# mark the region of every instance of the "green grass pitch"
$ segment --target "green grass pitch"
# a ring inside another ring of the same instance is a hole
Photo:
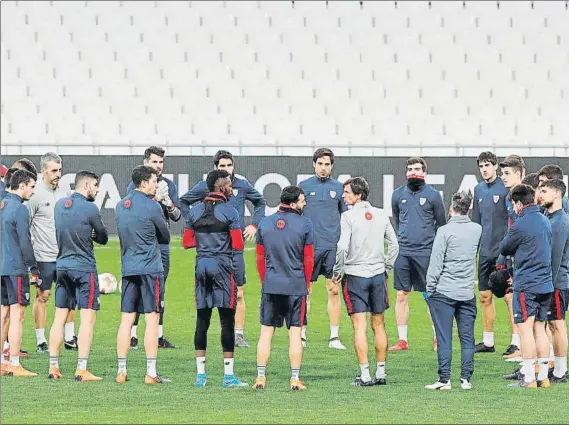
[[[123,385],[115,385],[116,363],[116,336],[120,314],[120,293],[102,296],[89,363],[91,372],[104,378],[102,382],[79,383],[73,380],[77,353],[62,350],[60,363],[64,379],[51,383],[47,378],[48,356],[35,353],[35,338],[31,307],[27,311],[23,347],[31,353],[30,358],[22,360],[25,367],[40,374],[34,378],[1,377],[2,423],[423,423],[568,423],[569,386],[561,384],[546,390],[529,390],[506,388],[507,383],[501,376],[512,371],[515,365],[502,361],[501,354],[510,341],[504,302],[497,300],[496,353],[477,355],[473,380],[474,390],[462,391],[459,384],[460,351],[455,335],[453,367],[453,390],[446,393],[426,391],[423,387],[437,379],[437,356],[432,350],[432,333],[421,294],[413,293],[411,297],[410,352],[390,354],[387,361],[388,386],[383,387],[357,388],[349,386],[358,369],[352,345],[352,329],[343,304],[340,337],[349,350],[341,352],[329,349],[327,343],[329,333],[324,282],[320,281],[315,287],[309,319],[309,347],[305,350],[301,375],[308,388],[305,392],[291,392],[288,385],[289,373],[286,327],[277,331],[267,372],[268,388],[262,393],[249,388],[223,389],[221,385],[223,371],[217,314],[213,318],[209,336],[207,362],[208,386],[204,389],[194,389],[195,365],[193,338],[195,311],[193,281],[194,253],[182,250],[178,238],[172,242],[171,269],[166,295],[165,335],[179,348],[172,350],[159,350],[159,372],[173,381],[170,385],[144,386],[145,359],[142,343],[138,352],[130,352],[128,359],[129,382]],[[260,286],[255,264],[255,254],[250,245],[246,253],[248,280],[246,288],[247,313],[246,336],[252,348],[236,350],[236,374],[244,381],[252,383],[256,375],[256,342],[259,332],[258,314]],[[114,240],[96,251],[100,273],[110,272],[119,277],[120,265],[118,242]],[[393,307],[385,315],[391,345],[397,337]],[[53,318],[53,300],[50,300],[48,328]],[[373,351],[370,343],[370,362],[373,374],[375,370]],[[482,336],[480,317],[477,322],[476,336]],[[141,321],[139,337],[142,342],[145,321]],[[390,296],[392,307],[395,293],[391,288]]]

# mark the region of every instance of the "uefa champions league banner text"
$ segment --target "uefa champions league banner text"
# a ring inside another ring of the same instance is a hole
[[[125,196],[127,187],[131,180],[131,170],[142,162],[142,156],[63,156],[63,180],[69,182],[72,186],[76,172],[82,170],[93,171],[100,176],[100,190],[95,202],[100,209],[105,223],[110,233],[115,233],[114,209],[117,202]],[[274,157],[236,156],[235,161],[236,174],[248,179],[259,192],[263,193],[267,201],[267,215],[277,210],[281,188],[291,184],[297,184],[313,175],[312,161],[311,157]],[[394,189],[405,183],[405,157],[337,157],[332,174],[333,178],[343,181],[355,176],[363,176],[368,180],[371,189],[370,202],[376,206],[385,208],[391,216],[391,196]],[[447,208],[453,193],[459,190],[473,190],[475,185],[481,180],[475,158],[455,157],[425,157],[428,164],[427,182],[440,191]],[[174,181],[177,185],[180,196],[202,179],[213,167],[212,158],[208,156],[192,157],[166,156],[165,160],[164,175]],[[569,170],[569,158],[535,158],[526,157],[527,173],[536,171],[542,166],[548,164],[556,164],[562,167],[565,171]],[[1,156],[0,162],[9,166],[15,161],[26,155],[14,156]],[[180,221],[171,228],[173,234],[180,234],[184,225]],[[35,164],[39,169],[39,156],[28,156]],[[245,216],[249,217],[253,207],[250,204]],[[568,182],[566,174],[563,179]]]

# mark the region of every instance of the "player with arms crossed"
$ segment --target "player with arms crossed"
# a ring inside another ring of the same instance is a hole
[[[215,155],[213,160],[215,169],[227,171],[231,177],[233,196],[229,197],[227,203],[236,209],[239,215],[241,228],[244,236],[248,241],[253,241],[260,221],[265,217],[266,202],[262,195],[245,179],[239,178],[235,174],[233,155],[229,151],[220,150]],[[236,347],[245,348],[249,347],[244,335],[246,305],[244,295],[244,286],[246,282],[245,265],[243,251],[235,251],[233,255],[235,278],[238,290],[237,299],[237,306],[235,318],[235,331],[236,335],[235,342]],[[192,205],[205,199],[209,192],[207,182],[201,181],[180,198],[183,216],[187,218],[189,209]],[[254,209],[251,225],[245,226],[245,201],[252,202]]]
[[[565,316],[569,303],[569,215],[564,213],[562,206],[562,199],[567,190],[563,180],[548,180],[541,183],[539,190],[542,205],[547,208],[552,230],[551,252],[552,260],[552,276],[554,291],[548,314],[548,322],[552,335],[555,364],[553,372],[549,374],[550,383],[567,383],[567,353],[568,343]]]
[[[409,293],[413,290],[421,292],[426,296],[426,275],[436,230],[446,223],[446,213],[442,198],[439,192],[424,182],[427,171],[427,163],[423,158],[414,157],[407,159],[406,166],[407,184],[395,190],[392,197],[392,212],[397,231],[400,253],[394,265],[394,286],[397,291],[397,299],[395,309],[398,332],[398,342],[388,350],[393,351],[408,350],[407,332],[409,317]],[[436,351],[436,337],[434,336],[434,348]]]
[[[495,352],[494,339],[494,325],[496,314],[492,293],[489,286],[489,276],[496,268],[496,263],[499,255],[498,248],[507,231],[508,225],[508,211],[506,207],[506,201],[509,191],[504,185],[503,181],[498,175],[498,161],[496,155],[491,152],[483,152],[478,156],[477,164],[483,179],[474,189],[472,216],[472,221],[482,226],[482,236],[480,241],[478,271],[478,285],[483,321],[483,341],[476,345],[475,352]]]
[[[56,269],[56,261],[58,254],[58,249],[54,217],[54,210],[57,201],[72,194],[69,183],[61,182],[62,170],[62,161],[60,156],[52,152],[48,152],[42,156],[40,161],[42,178],[37,183],[34,195],[27,203],[30,214],[30,227],[35,256],[40,270],[41,282],[37,289],[33,307],[33,313],[36,329],[37,353],[48,353],[48,348],[45,332],[47,320],[47,303],[50,296],[52,285],[57,280]],[[77,340],[74,330],[75,309],[70,309],[65,326],[65,348],[69,350],[77,350]]]
[[[97,174],[87,171],[79,171],[75,178],[75,191],[72,195],[57,202],[54,211],[57,242],[59,251],[56,263],[57,271],[57,280],[55,298],[56,311],[50,333],[49,350],[49,366],[48,379],[58,379],[62,377],[59,367],[59,353],[64,337],[64,327],[69,311],[79,308],[80,314],[80,322],[78,344],[78,360],[75,375],[75,381],[98,381],[103,379],[92,374],[86,369],[95,325],[96,313],[99,309],[99,289],[97,269],[93,246],[93,241],[104,246],[108,240],[108,232],[104,225],[99,211],[94,202],[99,190]]]
[[[549,344],[545,329],[545,324],[552,296],[553,289],[551,267],[551,224],[535,204],[535,191],[528,185],[518,185],[511,190],[509,197],[518,217],[500,245],[500,251],[503,256],[513,255],[515,264],[513,282],[513,305],[514,319],[520,333],[522,357],[523,357],[522,368],[523,379],[511,386],[529,388],[546,387],[550,385],[548,378],[549,361],[548,363]],[[537,360],[539,365],[537,381],[535,375],[535,364]]]
[[[334,270],[334,284],[339,284],[343,273],[345,273],[342,285],[345,303],[354,328],[354,346],[361,373],[352,381],[354,386],[386,385],[386,363],[388,339],[385,329],[384,313],[389,307],[387,280],[388,273],[392,270],[399,252],[397,237],[385,210],[373,207],[367,200],[369,193],[369,185],[363,177],[354,177],[343,184],[343,198],[345,203],[353,207],[341,216],[341,234],[337,247],[337,252]],[[371,324],[375,338],[375,347],[377,366],[375,379],[371,379],[368,358],[367,327],[367,313],[371,313]],[[386,242],[388,247],[387,257],[384,252]]]
[[[175,183],[162,175],[163,171],[165,151],[161,147],[151,146],[145,150],[143,164],[152,168],[158,173],[158,182],[156,194],[154,198],[160,205],[162,209],[164,217],[169,226],[170,221],[176,222],[180,220],[181,216],[181,207],[178,195],[178,189]],[[165,285],[169,274],[170,264],[170,249],[169,244],[160,244],[160,249],[162,262],[164,269],[164,285]],[[165,299],[164,304],[161,308],[160,312],[158,334],[158,348],[176,348],[163,336],[163,324],[165,304]],[[139,322],[140,314],[137,312],[131,332],[130,349],[138,350],[138,344],[137,327]],[[135,187],[132,181],[126,191],[131,192]],[[160,290],[165,295],[165,287]]]
[[[197,248],[195,272],[195,296],[197,313],[194,343],[196,352],[197,374],[195,386],[201,388],[205,387],[207,380],[205,365],[206,359],[207,339],[213,308],[218,308],[221,327],[221,343],[223,351],[224,367],[223,387],[242,387],[248,385],[239,380],[234,374],[235,322],[235,314],[237,291],[234,276],[233,256],[235,252],[243,252],[244,244],[239,215],[236,209],[227,202],[232,193],[231,176],[226,170],[213,170],[208,175],[206,181],[210,192],[203,202],[192,208],[187,216],[183,239],[184,249]]]
[[[261,333],[257,347],[257,377],[254,385],[255,389],[262,390],[266,388],[266,368],[270,355],[272,338],[276,328],[282,327],[285,320],[289,336],[289,354],[291,369],[290,390],[307,390],[300,378],[300,371],[302,360],[301,328],[306,322],[308,288],[314,265],[314,233],[311,220],[301,215],[305,204],[305,195],[300,187],[288,186],[281,191],[279,211],[262,221],[257,232],[257,246],[256,250],[257,266],[262,286],[260,313]]]
[[[334,165],[335,159],[333,152],[325,147],[315,151],[313,155],[313,167],[316,175],[298,184],[306,196],[306,206],[304,210],[304,215],[312,220],[315,233],[315,263],[310,285],[307,306],[307,314],[310,314],[310,295],[314,284],[322,274],[326,280],[326,287],[328,294],[328,303],[327,307],[330,324],[329,348],[343,350],[347,348],[339,340],[339,329],[341,313],[341,306],[339,288],[332,280],[334,263],[336,258],[336,249],[340,234],[340,215],[348,209],[342,198],[342,183],[330,177]],[[306,325],[302,331],[302,338],[303,346],[307,347]]]
[[[115,208],[117,228],[121,249],[122,279],[121,308],[121,321],[117,336],[118,369],[116,383],[124,383],[127,379],[127,371],[126,362],[129,349],[130,331],[135,319],[136,313],[144,313],[146,325],[144,343],[147,360],[147,372],[144,380],[145,384],[160,384],[170,381],[157,374],[157,366],[159,314],[162,308],[164,283],[164,269],[159,245],[170,243],[170,233],[160,205],[152,199],[156,195],[158,172],[149,166],[142,165],[134,168],[132,174],[132,180],[136,188],[119,202]]]
[[[30,283],[37,285],[41,284],[39,273],[31,241],[29,226],[29,211],[22,203],[32,197],[36,183],[34,175],[28,171],[18,170],[12,176],[10,180],[10,191],[0,203],[2,246],[1,271],[1,319],[2,345],[8,336],[10,341],[10,361],[8,365],[2,357],[2,375],[27,377],[38,375],[23,368],[20,363],[20,349],[23,331],[23,323],[25,316],[25,307],[29,305],[30,289]],[[31,280],[28,273],[32,275]]]

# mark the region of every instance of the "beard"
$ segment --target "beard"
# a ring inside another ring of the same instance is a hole
[[[548,209],[552,207],[554,203],[553,202],[553,201],[549,202],[542,202],[541,205]]]

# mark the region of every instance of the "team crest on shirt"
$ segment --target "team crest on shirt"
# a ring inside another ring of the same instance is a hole
[[[285,228],[286,224],[285,220],[281,219],[280,219],[276,221],[276,226],[278,229],[282,229]]]
[[[479,198],[478,203],[482,203],[483,199],[481,198]]]
[[[238,189],[233,189],[232,192],[233,192],[233,196],[237,197],[235,196],[237,196],[239,192]]]
[[[3,200],[0,204],[0,209],[3,209],[5,205],[4,201]]]
[[[400,202],[403,204],[407,203],[407,201],[408,200],[404,199]]]
[[[309,194],[310,196],[314,196],[315,194],[315,192],[310,192]]]
[[[335,198],[337,193],[335,192],[337,191],[330,191],[329,194],[330,192],[330,197],[334,199]]]
[[[500,196],[498,195],[494,195],[493,198],[494,203],[498,203],[498,202],[500,198]]]
[[[70,208],[72,205],[72,200],[68,200],[64,203],[64,207],[66,208]]]
[[[131,200],[126,200],[124,203],[124,207],[128,209],[129,208],[130,208],[132,204]]]
[[[368,221],[372,220],[373,216],[369,211],[365,213],[365,217]]]
[[[425,204],[426,200],[426,198],[420,198],[420,205],[423,206]]]

